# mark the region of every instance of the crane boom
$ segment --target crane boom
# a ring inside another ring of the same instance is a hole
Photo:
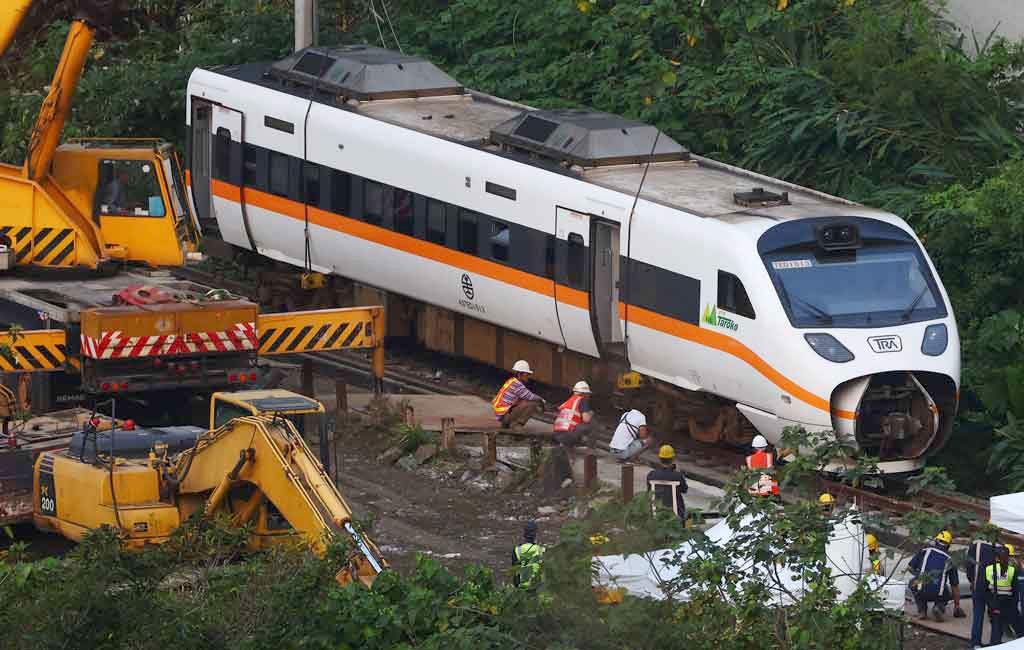
[[[4,54],[12,41],[18,29],[28,10],[32,4],[33,0],[6,0],[0,7],[0,55]]]

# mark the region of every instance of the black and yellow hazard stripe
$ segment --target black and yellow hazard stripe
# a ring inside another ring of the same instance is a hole
[[[43,266],[69,266],[74,264],[75,235],[73,229],[45,227],[34,229],[24,226],[1,226],[0,237],[8,238],[15,253],[15,264],[31,263]]]
[[[308,324],[300,326],[270,327],[260,330],[259,354],[266,355],[327,350],[373,347],[375,340],[372,334],[372,325],[370,321],[330,323],[317,326]]]
[[[13,341],[9,334],[0,332],[0,372],[43,372],[63,370],[67,362],[64,332],[57,330],[39,330],[19,333]]]

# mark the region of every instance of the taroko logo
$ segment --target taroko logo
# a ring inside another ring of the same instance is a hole
[[[475,293],[472,281],[469,275],[464,273],[461,278],[461,284],[462,290],[464,294],[468,300],[473,300]]]
[[[870,346],[874,352],[878,353],[901,352],[902,348],[901,338],[896,335],[871,337],[867,339]]]

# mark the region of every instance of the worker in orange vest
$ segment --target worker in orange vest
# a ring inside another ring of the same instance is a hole
[[[528,389],[525,384],[533,372],[526,360],[517,360],[513,366],[513,376],[505,382],[493,400],[492,405],[495,415],[504,428],[519,425],[524,425],[531,417],[542,412],[545,403],[543,399]]]
[[[752,442],[753,453],[746,457],[746,468],[750,470],[767,470],[760,474],[757,483],[749,488],[749,493],[761,496],[779,496],[779,487],[778,482],[774,477],[775,455],[768,450],[768,441],[760,434],[755,436]]]
[[[590,424],[594,415],[589,398],[592,392],[587,382],[580,380],[573,386],[573,394],[563,403],[558,407],[558,414],[553,426],[554,440],[565,449],[571,466],[575,463],[574,448],[590,433]]]

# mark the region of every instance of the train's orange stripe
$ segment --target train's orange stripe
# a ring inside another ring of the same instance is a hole
[[[442,246],[310,206],[308,210],[310,223],[339,232],[477,273],[555,299],[559,302],[583,309],[589,309],[588,293],[528,273]],[[831,409],[828,400],[814,394],[790,380],[749,348],[733,338],[631,304],[628,309],[628,321],[726,353],[741,359],[779,387],[809,405],[827,412]],[[245,188],[245,203],[302,221],[306,219],[306,209],[301,203],[250,188]],[[239,203],[241,195],[240,187],[214,179],[211,184],[213,195]],[[835,408],[831,413],[845,419],[855,419],[856,413]],[[619,313],[625,318],[626,306],[620,302]]]

